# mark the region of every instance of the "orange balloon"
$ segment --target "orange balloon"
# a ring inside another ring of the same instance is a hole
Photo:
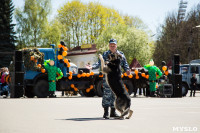
[[[165,71],[165,75],[168,76],[169,72],[167,71]]]
[[[41,68],[41,64],[38,64],[37,67]]]
[[[139,76],[137,74],[136,79],[139,79]]]
[[[90,72],[90,75],[94,75],[94,72]]]
[[[46,70],[42,68],[41,71],[43,73],[45,73]]]
[[[34,60],[34,56],[31,56],[31,60],[33,61]]]
[[[149,75],[146,75],[146,79],[150,78],[149,77]]]
[[[68,61],[67,66],[68,67],[70,67],[70,63]]]
[[[81,74],[78,74],[77,77],[80,78],[81,78]]]
[[[133,75],[131,74],[127,77],[132,78],[133,78]]]
[[[63,47],[63,50],[66,51],[69,49],[67,47]]]
[[[72,89],[73,88],[76,86],[73,84],[70,85]]]
[[[61,48],[63,46],[60,44],[59,43],[58,48]]]
[[[145,77],[145,73],[141,73],[141,76],[144,77]]]
[[[136,73],[134,74],[138,74],[138,70],[133,71]]]
[[[72,75],[72,71],[70,71],[69,74]]]
[[[89,77],[90,75],[90,73],[86,73],[86,77]]]
[[[86,73],[82,73],[82,77],[85,77],[86,75]]]
[[[65,51],[63,51],[62,55],[65,56],[67,56],[67,52]]]
[[[68,79],[71,80],[72,78],[72,76],[69,76]]]
[[[93,89],[94,88],[93,85],[90,85],[90,89]]]
[[[87,89],[86,90],[87,93],[91,91],[90,90],[89,88]]]
[[[74,91],[78,91],[78,88],[74,87]]]
[[[68,63],[68,59],[64,59],[64,63]]]
[[[163,71],[166,71],[167,69],[166,65],[165,67],[164,65],[162,68]]]
[[[158,85],[156,83],[156,88],[158,88]]]
[[[125,75],[121,74],[121,78],[125,77],[123,76]]]
[[[124,73],[124,76],[127,76],[127,73]]]
[[[59,55],[57,56],[58,60],[64,59],[63,58],[63,56],[61,55]]]

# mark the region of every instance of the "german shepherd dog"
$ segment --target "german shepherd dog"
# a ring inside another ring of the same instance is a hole
[[[106,65],[103,58],[101,54],[99,54],[99,57],[101,61],[101,67],[102,71],[105,75],[106,81],[114,93],[116,97],[115,102],[115,107],[121,114],[118,119],[124,119],[124,116],[128,114],[129,114],[128,117],[125,118],[128,119],[132,116],[133,111],[131,110],[130,109],[131,103],[131,99],[128,93],[125,88],[125,87],[121,78],[121,66],[120,64],[122,59],[122,55],[118,53],[112,53],[108,55],[108,62],[106,62]]]

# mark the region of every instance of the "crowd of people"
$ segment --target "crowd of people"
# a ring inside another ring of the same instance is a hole
[[[8,97],[10,95],[9,91],[10,91],[7,78],[9,74],[9,69],[6,67],[2,67],[4,68],[0,68],[0,96],[3,96]]]

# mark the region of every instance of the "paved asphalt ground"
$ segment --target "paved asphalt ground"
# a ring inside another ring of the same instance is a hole
[[[200,132],[200,92],[198,92],[195,97],[173,98],[147,98],[142,96],[140,97],[132,98],[132,105],[131,107],[134,111],[132,118],[128,120],[116,120],[112,119],[106,120],[102,119],[103,111],[101,106],[101,102],[102,98],[96,97],[90,98],[82,97],[76,96],[78,97],[50,98],[40,99],[36,98],[28,99],[29,98],[17,99],[10,99],[8,98],[4,99],[0,99],[0,133],[159,133],[182,132],[196,132],[194,133]]]

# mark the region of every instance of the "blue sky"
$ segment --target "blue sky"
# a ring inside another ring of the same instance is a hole
[[[152,32],[152,34],[156,34],[157,29],[161,23],[162,25],[164,21],[164,20],[168,13],[173,11],[177,11],[179,7],[180,0],[79,0],[82,2],[87,3],[91,1],[96,2],[98,2],[105,6],[113,8],[119,11],[120,13],[127,14],[130,16],[136,16],[142,19],[143,21],[149,28]],[[55,16],[57,13],[57,9],[58,9],[66,3],[72,0],[51,0],[52,2],[52,13],[51,17]],[[198,4],[200,1],[198,0],[183,0],[185,1],[189,2],[188,3],[187,11],[189,11],[193,6]],[[24,0],[13,0],[15,7],[23,7],[24,3]]]

